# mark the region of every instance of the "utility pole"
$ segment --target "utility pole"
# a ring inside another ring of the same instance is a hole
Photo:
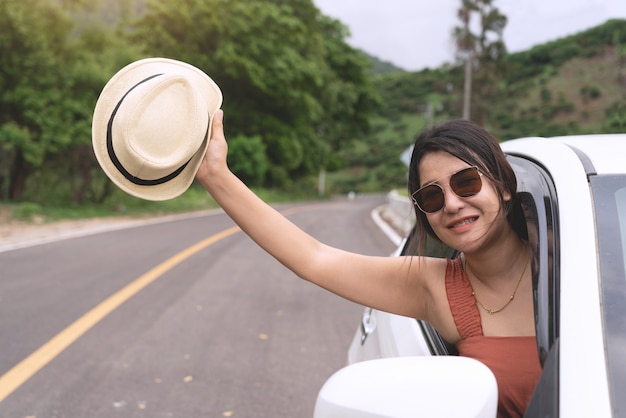
[[[472,83],[472,55],[473,54],[469,53],[466,59],[465,64],[464,86],[463,107],[463,113],[462,118],[466,120],[470,120],[471,114],[471,105]]]
[[[471,117],[472,71],[474,52],[476,46],[476,42],[470,30],[470,24],[472,11],[473,7],[471,2],[463,1],[462,6],[458,11],[458,16],[463,24],[461,32],[457,34],[457,44],[459,51],[465,58],[465,64],[463,104],[462,118],[469,121]]]

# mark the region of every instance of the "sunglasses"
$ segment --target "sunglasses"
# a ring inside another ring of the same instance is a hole
[[[482,185],[481,174],[477,167],[473,166],[461,170],[451,175],[448,185],[458,197],[465,198],[473,196],[480,192]],[[445,197],[443,187],[435,182],[432,182],[422,187],[412,194],[413,203],[423,212],[429,214],[435,213],[441,210],[445,205]]]

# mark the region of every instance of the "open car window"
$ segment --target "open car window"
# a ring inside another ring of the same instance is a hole
[[[525,217],[529,243],[533,256],[531,261],[537,343],[540,360],[543,371],[525,415],[530,417],[539,416],[558,416],[559,329],[559,263],[558,204],[555,188],[549,174],[539,165],[529,160],[513,156],[507,156],[509,161],[515,170],[518,182],[518,191]]]
[[[421,320],[417,320],[419,326],[427,344],[431,355],[458,355],[458,351],[454,345],[447,342],[432,325],[425,321]],[[441,243],[436,243],[432,240],[427,242],[426,251],[426,255],[431,257],[448,258],[452,258],[457,255],[456,251],[448,247]],[[417,255],[417,243],[412,241],[417,239],[414,229],[409,235],[401,251],[401,255]]]
[[[531,161],[516,156],[507,156],[518,177],[518,191],[522,204],[533,258],[531,263],[535,309],[537,341],[541,364],[544,368],[544,379],[550,380],[551,389],[545,392],[555,392],[558,381],[558,302],[559,288],[558,253],[557,249],[558,241],[558,204],[555,189],[548,173],[540,166]],[[418,321],[429,345],[432,355],[445,355],[458,354],[455,347],[446,342],[431,325],[423,321]],[[432,252],[428,256],[445,257],[457,256],[452,249],[442,246],[432,246]],[[412,254],[417,245],[409,240],[414,239],[414,234],[410,234],[402,252],[403,255]],[[547,373],[546,366],[550,366],[553,370]]]

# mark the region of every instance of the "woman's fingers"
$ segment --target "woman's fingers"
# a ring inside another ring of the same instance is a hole
[[[219,108],[213,115],[211,134],[207,150],[199,167],[196,173],[196,178],[204,184],[212,176],[212,172],[222,169],[226,167],[227,146],[223,128],[223,111]]]

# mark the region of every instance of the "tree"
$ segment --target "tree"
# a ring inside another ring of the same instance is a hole
[[[166,56],[188,62],[202,69],[216,81],[224,93],[224,107],[230,136],[260,136],[272,168],[268,172],[268,184],[276,185],[285,184],[290,178],[315,173],[325,163],[319,157],[340,134],[327,128],[330,115],[334,115],[333,126],[364,120],[363,112],[368,112],[367,88],[363,87],[368,81],[365,75],[367,64],[356,51],[347,46],[341,37],[345,33],[329,31],[332,25],[322,17],[310,0],[287,1],[283,0],[189,0],[177,3],[166,0],[153,0],[148,2],[148,8],[135,27],[132,39],[144,45],[145,54]],[[327,49],[340,46],[343,41],[345,57],[337,57]],[[345,60],[346,75],[340,73],[340,58]],[[353,107],[351,113],[345,110],[346,103]],[[331,54],[338,62],[328,61]],[[341,95],[342,101],[334,100]]]
[[[456,40],[457,52],[457,57],[463,61],[465,70],[463,96],[463,119],[470,120],[471,99],[472,69],[476,58],[477,40],[475,36],[470,30],[470,21],[472,9],[474,6],[470,1],[462,1],[462,6],[458,11],[457,15],[462,22],[462,26],[454,28],[454,35]]]
[[[463,118],[484,122],[487,116],[488,104],[495,96],[497,92],[497,82],[500,75],[502,61],[506,53],[506,48],[502,38],[507,19],[493,4],[494,0],[461,0],[461,5],[457,14],[462,25],[453,28],[453,36],[456,42],[457,52],[457,58],[464,63],[465,72],[464,83]],[[476,33],[472,32],[472,24],[474,15],[478,19],[479,25]],[[478,95],[472,93],[472,83]],[[476,109],[472,111],[472,102]],[[478,96],[479,99],[472,99]]]
[[[347,28],[339,21],[326,17],[321,17],[318,23],[324,39],[325,62],[328,70],[324,73],[324,89],[319,92],[319,99],[324,109],[324,113],[317,132],[330,140],[333,149],[340,148],[343,142],[369,131],[369,120],[372,112],[380,107],[382,102],[380,97],[372,83],[370,75],[365,70],[370,66],[370,61],[367,56],[346,44],[345,40],[349,35]]]
[[[256,186],[262,185],[267,171],[269,167],[265,151],[265,147],[259,136],[249,137],[239,135],[229,138],[228,143],[229,152],[228,155],[228,163],[230,168],[237,173],[241,180],[251,185]]]
[[[3,168],[0,177],[1,197],[17,200],[24,191],[27,179],[35,167],[41,166],[47,152],[56,149],[69,141],[69,136],[63,125],[64,118],[69,110],[62,105],[64,82],[63,77],[65,40],[71,28],[71,23],[59,7],[44,0],[28,0],[20,1],[0,0],[0,147],[2,151]]]
[[[117,64],[128,61],[128,56],[116,60],[106,50],[112,48],[122,55],[123,48],[109,36],[108,28],[96,25],[76,28],[71,12],[80,7],[81,1],[66,2],[68,9],[64,10],[58,3],[45,0],[26,0],[20,1],[0,0],[0,159],[2,163],[0,170],[0,199],[19,200],[26,197],[36,201],[44,194],[66,194],[67,199],[77,203],[84,201],[90,187],[91,173],[96,164],[91,151],[91,114],[99,92]],[[32,177],[33,187],[26,187]]]
[[[255,138],[251,147],[236,147],[229,157],[236,158],[240,148],[243,159],[251,154],[259,161],[267,161],[269,168],[250,172],[248,165],[241,166],[259,183],[258,176],[265,173],[264,183],[268,185],[287,185],[293,178],[315,174],[322,167],[335,167],[341,164],[337,149],[345,145],[352,135],[367,130],[367,116],[376,104],[376,96],[367,76],[368,62],[361,53],[345,44],[347,30],[338,22],[322,16],[311,0],[128,0],[0,0],[0,200],[29,200],[61,204],[104,201],[111,192],[110,183],[99,168],[91,151],[91,117],[98,96],[108,79],[123,66],[144,56],[164,56],[189,62],[204,70],[221,86],[225,96],[226,118],[230,137]]]

